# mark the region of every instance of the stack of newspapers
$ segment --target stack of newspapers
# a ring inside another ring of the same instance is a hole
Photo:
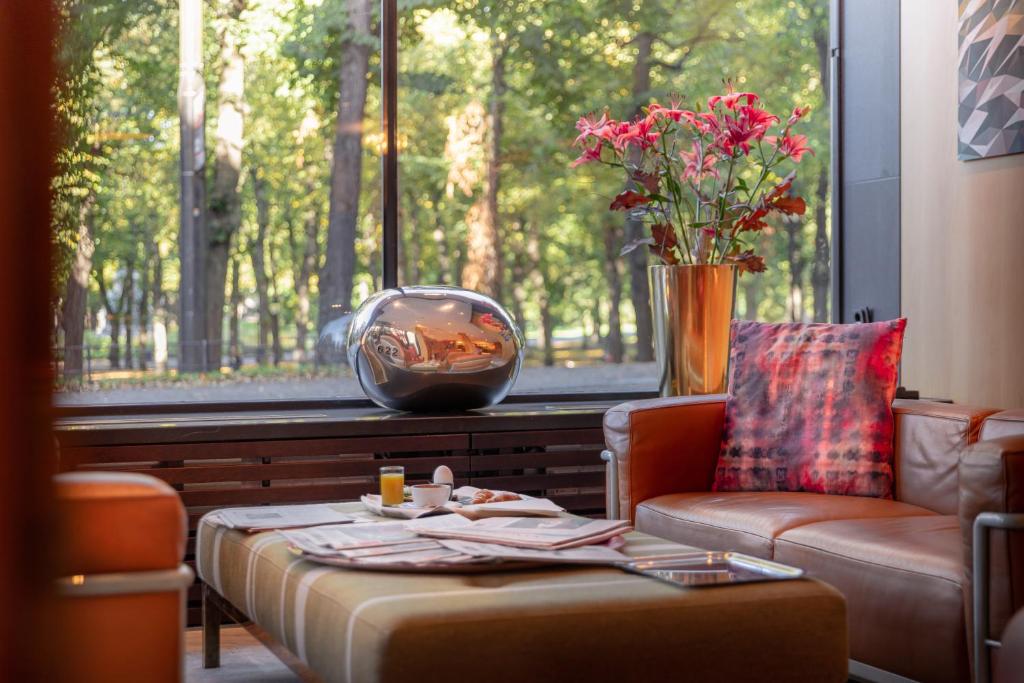
[[[383,522],[353,525],[331,525],[280,531],[294,551],[314,561],[342,566],[371,568],[410,567],[444,568],[455,565],[503,562],[613,564],[628,562],[630,558],[614,549],[616,538],[630,529],[629,522],[620,520],[598,520],[568,516],[554,518],[518,517],[489,518],[473,521],[459,515],[448,515],[401,522]]]

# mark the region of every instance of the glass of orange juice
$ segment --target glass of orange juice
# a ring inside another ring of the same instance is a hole
[[[380,481],[381,505],[399,505],[403,503],[404,499],[404,466],[385,466],[380,468]]]

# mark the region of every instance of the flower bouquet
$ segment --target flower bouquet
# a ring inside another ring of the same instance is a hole
[[[749,92],[735,92],[730,88],[727,93],[708,98],[706,109],[688,110],[673,101],[668,107],[653,102],[632,121],[616,121],[607,114],[583,116],[577,123],[579,134],[574,143],[583,149],[572,167],[595,162],[624,169],[630,184],[611,201],[610,210],[629,211],[650,225],[650,236],[625,244],[623,254],[646,245],[664,264],[735,264],[740,272],[760,272],[765,270],[764,258],[754,253],[747,236],[765,229],[768,214],[803,215],[807,206],[802,198],[791,193],[795,172],[780,178],[778,168],[790,162],[797,163],[810,150],[806,136],[791,132],[808,110],[797,106],[775,135],[769,135],[771,127],[781,123],[781,118],[759,107],[759,95]]]

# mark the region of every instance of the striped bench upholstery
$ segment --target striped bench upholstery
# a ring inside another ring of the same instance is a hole
[[[480,574],[422,574],[357,571],[326,567],[295,557],[277,532],[248,534],[215,526],[204,518],[198,530],[197,561],[199,577],[327,681],[389,682],[467,679],[465,672],[478,672],[480,681],[585,680],[589,682],[657,680],[674,671],[688,680],[742,680],[751,678],[776,681],[846,681],[847,658],[844,598],[825,584],[806,580],[687,590],[609,568],[539,568],[534,570]],[[634,556],[674,553],[686,548],[651,535],[629,533],[624,553]]]

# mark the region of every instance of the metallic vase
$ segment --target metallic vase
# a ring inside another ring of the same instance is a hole
[[[727,389],[730,326],[734,307],[737,274],[735,265],[676,265],[649,267],[655,354],[660,373],[660,396],[671,396],[725,393]]]
[[[431,412],[479,408],[500,402],[511,390],[523,361],[524,345],[522,334],[506,311],[493,299],[468,290],[439,286],[416,286],[383,290],[368,298],[351,318],[347,346],[349,363],[367,396],[379,405],[397,410]]]

